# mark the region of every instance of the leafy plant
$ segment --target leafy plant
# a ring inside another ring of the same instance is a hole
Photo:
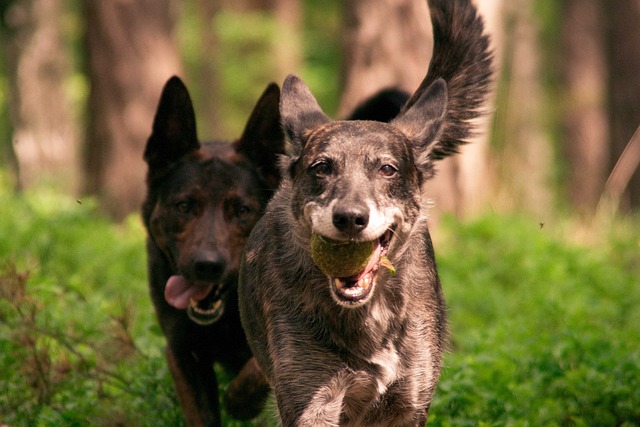
[[[640,323],[640,228],[632,221],[619,222],[588,246],[567,242],[571,234],[564,224],[542,226],[526,218],[490,215],[466,224],[447,218],[436,231],[436,253],[449,313],[451,342],[430,414],[429,426],[628,426],[640,424],[640,357],[637,327]],[[157,325],[147,291],[143,228],[137,215],[118,226],[101,217],[92,199],[77,200],[45,191],[14,195],[0,179],[0,320],[0,423],[13,426],[134,425],[172,426],[184,424],[163,354],[165,341]],[[259,419],[247,424],[225,418],[225,426],[274,425],[271,409]],[[230,379],[220,370],[222,391]]]
[[[439,261],[444,289],[450,311],[452,350],[447,356],[431,413],[430,425],[455,426],[475,425],[502,426],[575,425],[605,426],[638,425],[640,421],[640,361],[637,330],[640,319],[640,259],[637,251],[640,240],[637,229],[622,241],[618,240],[614,252],[608,246],[593,248],[579,247],[553,236],[551,227],[542,227],[526,219],[491,216],[469,224],[448,221]]]

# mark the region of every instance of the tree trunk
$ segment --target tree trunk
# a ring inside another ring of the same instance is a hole
[[[562,78],[563,86],[566,90],[564,101],[566,107],[563,112],[564,148],[568,163],[568,189],[572,206],[582,215],[593,214],[603,190],[609,163],[609,136],[608,121],[606,109],[607,73],[604,45],[604,24],[600,0],[565,0],[563,10],[561,37],[562,55]]]
[[[534,18],[530,0],[515,0],[511,2],[505,2],[505,20],[510,38],[505,37],[502,68],[505,81],[501,86],[499,96],[496,123],[497,138],[496,143],[499,150],[497,184],[498,191],[497,202],[502,209],[530,212],[539,216],[542,223],[553,210],[553,199],[550,191],[552,160],[551,144],[543,129],[543,91],[540,76],[540,49],[538,41],[538,26]]]
[[[214,27],[214,19],[220,9],[218,1],[204,0],[198,0],[194,3],[197,22],[196,50],[198,56],[195,71],[196,75],[194,79],[197,84],[198,91],[191,91],[198,114],[198,128],[200,135],[208,139],[221,136],[216,134],[221,124],[220,111],[223,107],[220,102],[222,95],[218,66],[219,60],[219,42]]]
[[[301,19],[300,0],[269,0],[268,5],[269,9],[273,14],[277,23],[276,27],[278,32],[276,35],[273,49],[277,68],[277,81],[281,83],[288,74],[298,72],[302,59],[302,49],[299,38]]]
[[[609,70],[609,86],[610,94],[609,107],[611,131],[612,154],[610,168],[614,165],[640,124],[640,32],[638,28],[640,20],[640,2],[636,1],[613,0],[606,3],[608,9],[609,23],[608,34]],[[621,201],[621,210],[626,210],[640,207],[640,170],[636,170],[629,183],[626,191],[623,195]]]
[[[454,213],[459,217],[470,217],[486,210],[495,184],[495,165],[491,165],[490,143],[491,137],[491,124],[493,120],[492,109],[495,104],[495,87],[499,78],[499,66],[502,56],[503,24],[503,0],[476,0],[475,3],[484,20],[486,31],[491,37],[491,46],[494,56],[494,80],[490,94],[485,106],[487,115],[476,121],[476,135],[469,139],[469,143],[461,147],[459,154],[444,160],[438,167],[438,173],[433,180],[431,185],[432,189],[430,196],[434,198],[437,210]]]
[[[141,157],[148,137],[161,89],[168,78],[174,74],[180,74],[181,66],[173,36],[176,12],[173,0],[88,0],[86,4],[86,38],[88,46],[88,70],[91,86],[88,105],[89,123],[85,156],[86,192],[98,195],[104,208],[117,219],[138,210],[144,196],[146,166]]]
[[[61,27],[63,9],[61,0],[16,0],[9,4],[4,14],[5,32],[5,51],[7,55],[10,112],[13,129],[12,139],[18,167],[18,188],[27,187],[43,182],[54,183],[63,190],[72,191],[77,183],[77,126],[72,115],[70,98],[65,90],[65,84],[70,72],[69,58],[62,41]]]
[[[344,3],[343,58],[343,91],[338,115],[343,118],[359,103],[379,90],[388,87],[397,87],[411,93],[418,87],[427,70],[433,44],[428,9],[425,1],[405,0],[348,0]]]

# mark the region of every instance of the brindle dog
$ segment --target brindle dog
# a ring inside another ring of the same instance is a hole
[[[427,204],[423,196],[428,178],[433,175],[435,161],[453,153],[470,133],[472,119],[478,116],[490,82],[491,55],[481,19],[469,0],[429,0],[435,43],[432,61],[424,81],[397,117],[389,123],[366,121],[331,121],[322,111],[309,90],[299,78],[290,75],[283,84],[280,105],[283,128],[291,145],[282,164],[282,182],[246,244],[239,284],[240,312],[250,346],[274,393],[283,426],[424,426],[439,374],[446,333],[445,307],[427,223]],[[372,251],[361,271],[349,277],[330,277],[316,266],[310,254],[310,241],[313,233],[337,242],[371,242]]]

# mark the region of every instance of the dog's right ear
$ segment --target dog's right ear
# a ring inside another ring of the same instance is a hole
[[[324,113],[308,88],[300,78],[292,74],[288,75],[283,84],[280,102],[280,112],[283,130],[291,144],[289,153],[292,158],[298,157],[310,132],[325,123],[331,121]]]
[[[428,175],[433,174],[434,163],[433,150],[437,146],[447,112],[448,95],[446,82],[442,79],[438,79],[417,97],[414,103],[392,120],[390,124],[403,132],[411,141],[417,162]]]
[[[196,131],[195,115],[191,99],[186,87],[179,77],[173,76],[167,81],[162,92],[152,127],[152,133],[147,142],[144,154],[144,159],[149,166],[149,170],[158,170],[163,168],[187,154],[200,148]]]

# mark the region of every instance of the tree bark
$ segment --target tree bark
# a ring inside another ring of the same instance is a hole
[[[70,72],[69,56],[63,44],[61,28],[63,9],[62,0],[17,0],[10,3],[4,13],[4,50],[7,55],[10,112],[13,129],[12,141],[17,163],[19,188],[29,187],[43,182],[53,183],[64,191],[74,191],[77,181],[77,125],[71,112],[71,100],[65,89]]]
[[[506,80],[499,95],[496,123],[497,141],[499,156],[497,160],[497,182],[498,194],[496,203],[502,209],[529,212],[539,216],[541,221],[553,212],[553,200],[550,188],[551,181],[552,155],[551,143],[544,131],[543,122],[543,90],[540,75],[540,49],[538,39],[539,30],[529,0],[515,0],[511,2],[505,2],[505,21],[508,25],[506,32],[511,35],[504,43],[502,70]]]
[[[605,24],[599,0],[564,0],[563,5],[561,39],[562,55],[562,80],[565,90],[563,118],[563,147],[568,163],[568,190],[571,203],[578,213],[584,216],[593,214],[603,190],[609,163],[609,128],[606,108],[607,78],[607,69],[604,45],[605,40],[604,33]]]
[[[428,8],[425,1],[403,0],[347,0],[344,4],[343,57],[343,90],[338,115],[343,118],[359,103],[379,90],[388,87],[397,87],[411,93],[418,87],[427,70],[433,44]]]
[[[218,59],[219,41],[214,26],[214,19],[220,9],[218,1],[204,0],[197,0],[195,4],[198,24],[197,51],[199,56],[195,69],[196,74],[195,81],[199,90],[192,93],[198,114],[199,132],[207,138],[216,137],[215,133],[221,124],[220,111],[222,107],[220,100],[222,95],[218,65]]]
[[[499,65],[502,59],[503,33],[503,0],[476,0],[475,3],[484,20],[486,31],[491,37],[491,48],[494,55],[494,79],[490,93],[485,106],[487,114],[476,121],[475,136],[469,139],[469,143],[461,147],[458,155],[445,159],[438,167],[438,173],[432,181],[430,195],[435,201],[436,211],[452,212],[459,217],[471,217],[486,210],[495,187],[495,165],[491,164],[490,142],[491,138],[491,126],[493,119],[492,109],[495,104],[495,89],[499,76]]]
[[[91,86],[88,105],[89,122],[84,162],[86,181],[85,192],[98,195],[105,210],[117,219],[138,210],[144,196],[146,166],[141,157],[148,137],[161,89],[171,75],[181,73],[181,65],[173,35],[177,16],[174,1],[170,0],[88,0],[86,4],[86,38],[88,46],[88,70]]]
[[[613,0],[606,3],[608,10],[608,39],[607,44],[609,55],[609,89],[610,93],[609,106],[609,117],[611,129],[611,140],[612,148],[610,168],[615,164],[629,142],[640,122],[640,32],[637,27],[640,20],[640,1]],[[636,170],[632,177],[626,190],[621,199],[621,208],[623,212],[630,209],[640,207],[640,170]]]

